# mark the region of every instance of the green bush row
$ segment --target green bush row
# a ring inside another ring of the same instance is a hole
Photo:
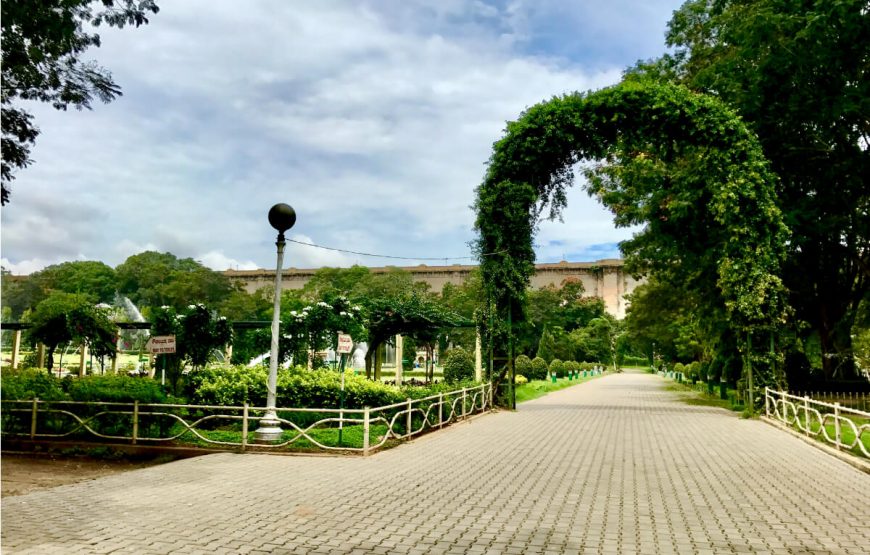
[[[562,361],[558,359],[553,359],[549,366],[543,358],[539,357],[531,359],[525,355],[521,355],[516,358],[515,365],[515,372],[526,377],[530,380],[546,380],[552,373],[556,374],[558,378],[564,378],[568,373],[586,370],[590,370],[601,363],[595,363],[585,362],[581,363],[574,361]]]
[[[5,370],[0,383],[0,397],[4,400],[29,400],[35,398],[48,401],[88,401],[157,403],[166,402],[166,397],[160,384],[152,379],[122,375],[95,375],[76,378],[68,377],[60,379],[43,369]]]

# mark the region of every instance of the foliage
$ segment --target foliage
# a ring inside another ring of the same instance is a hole
[[[800,342],[817,333],[822,355],[819,360],[826,378],[851,375],[851,330],[860,300],[867,295],[870,273],[867,269],[870,258],[870,192],[866,178],[870,171],[868,112],[870,108],[870,78],[866,61],[870,55],[870,33],[866,0],[783,2],[777,0],[721,1],[692,0],[684,4],[670,22],[667,43],[675,49],[673,54],[636,69],[634,73],[677,81],[697,91],[711,93],[735,109],[758,138],[763,151],[778,179],[777,203],[792,232],[782,273],[795,313],[800,340],[777,348],[791,348],[793,356],[800,354]]]
[[[86,296],[55,291],[40,303],[31,316],[32,327],[29,333],[31,341],[45,343],[47,356],[47,368],[50,372],[53,367],[53,354],[57,347],[69,343],[87,346],[95,357],[115,356],[115,342],[116,328],[104,311],[93,306]]]
[[[470,380],[474,378],[474,359],[472,354],[460,347],[448,350],[442,361],[443,367],[444,380],[449,383],[457,383],[466,380]]]
[[[566,189],[573,181],[573,166],[583,160],[604,160],[588,172],[588,190],[614,212],[617,226],[645,225],[642,231],[620,245],[630,270],[646,270],[667,283],[682,283],[697,294],[699,317],[725,323],[733,330],[771,330],[781,325],[786,314],[784,291],[778,275],[788,233],[775,200],[775,181],[756,139],[734,112],[717,99],[692,92],[683,87],[639,78],[596,92],[558,97],[527,110],[518,121],[509,123],[504,137],[495,144],[486,177],[477,191],[477,251],[504,253],[482,258],[481,267],[487,289],[497,300],[500,311],[522,306],[534,258],[531,243],[535,224],[548,205],[551,217],[559,215],[566,202]]]
[[[211,366],[191,372],[189,386],[192,400],[197,404],[241,405],[247,402],[254,406],[266,406],[266,395],[267,369],[261,366],[248,367],[242,366],[223,367],[219,366]],[[299,367],[278,369],[277,407],[300,408],[330,408],[339,406],[341,375],[337,372],[325,369],[309,370]],[[407,396],[399,387],[368,380],[347,370],[345,374],[345,387],[346,393],[345,408],[357,408],[383,406],[404,400]]]
[[[551,375],[554,374],[559,378],[565,378],[565,367],[563,362],[559,359],[553,359],[549,365],[549,372]]]
[[[397,334],[408,335],[431,348],[443,330],[462,325],[471,325],[469,322],[457,315],[442,308],[436,300],[427,295],[413,291],[408,294],[392,297],[370,298],[366,304],[367,328],[367,341],[369,349],[366,355],[366,368],[367,376],[371,376],[372,360],[381,345]],[[375,379],[379,379],[379,364],[375,363]]]
[[[520,374],[516,374],[514,378],[514,381],[516,385],[523,385],[527,383],[529,381],[524,375]]]
[[[580,369],[580,365],[578,362],[571,360],[564,362],[564,366],[567,373],[577,373]]]
[[[221,273],[209,269],[191,258],[180,259],[170,253],[160,253],[152,251],[146,251],[129,257],[121,264],[116,267],[117,284],[118,292],[130,298],[136,305],[152,307],[169,306],[178,311],[191,304],[201,303],[211,306],[216,306],[228,299],[234,288],[227,277]]]
[[[549,373],[549,367],[546,361],[542,357],[537,357],[532,359],[531,364],[532,369],[526,375],[533,380],[546,380]]]
[[[27,400],[37,398],[44,400],[64,400],[66,396],[61,384],[61,380],[55,377],[51,373],[41,369],[32,368],[15,370],[4,368],[0,382],[0,397],[4,400]]]
[[[66,390],[71,400],[78,401],[94,401],[128,403],[135,401],[142,403],[159,403],[166,402],[166,396],[158,382],[147,378],[118,375],[94,375],[77,378],[65,378]]]
[[[351,304],[347,297],[340,295],[329,300],[329,302],[323,301],[304,307],[301,311],[291,310],[285,314],[282,324],[282,335],[280,342],[281,361],[287,361],[291,356],[296,364],[308,359],[308,352],[313,353],[331,348],[337,349],[337,336],[339,332],[350,334],[355,343],[365,338],[365,330],[360,306]],[[310,362],[315,363],[322,359],[314,357]]]
[[[539,343],[536,358],[540,358],[549,363],[551,361],[555,358],[555,341],[552,334],[545,325]]]
[[[515,360],[514,366],[516,374],[520,374],[526,376],[530,379],[544,379],[542,378],[535,378],[534,366],[531,359],[525,355],[519,355]]]
[[[33,122],[33,116],[25,109],[13,106],[14,101],[36,101],[49,103],[56,109],[65,110],[70,106],[90,109],[93,99],[109,102],[121,94],[110,73],[93,62],[84,61],[80,58],[89,47],[100,47],[100,35],[92,31],[103,24],[116,27],[147,24],[149,14],[158,12],[154,0],[102,0],[98,3],[88,0],[49,0],[38,2],[8,0],[2,3],[2,129],[2,205],[7,203],[14,170],[23,168],[31,164],[30,149],[39,133]]]
[[[223,348],[232,341],[232,330],[228,321],[222,317],[216,317],[202,304],[190,305],[179,315],[172,307],[164,306],[152,311],[152,334],[160,336],[165,335],[176,335],[176,353],[156,354],[155,359],[156,367],[165,370],[168,384],[172,391],[178,392],[184,366],[187,362],[195,368],[201,368],[208,363],[214,350]]]

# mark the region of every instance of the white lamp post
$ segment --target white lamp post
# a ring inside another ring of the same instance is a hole
[[[283,203],[278,203],[271,208],[268,215],[269,222],[278,232],[276,244],[277,248],[277,262],[271,339],[270,366],[267,385],[267,410],[260,422],[259,428],[255,432],[257,440],[263,442],[274,441],[280,439],[282,432],[276,411],[277,372],[280,319],[280,304],[282,281],[282,270],[285,241],[284,232],[292,227],[296,221],[296,213],[292,207]]]

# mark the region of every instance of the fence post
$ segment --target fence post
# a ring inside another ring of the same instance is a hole
[[[805,416],[805,434],[808,438],[809,434],[810,427],[809,404],[809,398],[805,395],[803,398],[804,402]]]
[[[363,427],[364,425],[363,434],[363,455],[368,457],[370,446],[370,409],[367,405],[364,409]]]
[[[34,397],[32,406],[31,425],[30,438],[32,441],[35,437],[37,425],[38,400],[39,399]]]
[[[136,444],[138,436],[138,422],[139,408],[139,404],[138,400],[134,401],[133,414],[133,423],[132,440],[132,444]]]
[[[243,453],[246,449],[247,444],[248,428],[248,419],[249,411],[247,402],[245,402],[243,406],[242,436],[241,439],[241,450]]]
[[[407,398],[407,404],[406,427],[406,434],[409,438],[411,434],[412,422],[412,402],[411,398]]]
[[[462,417],[465,418],[466,416],[466,393],[467,389],[463,387],[462,394]]]
[[[765,388],[765,416],[769,418],[770,417],[769,402],[770,397],[769,394],[769,389],[766,385]]]
[[[443,424],[443,393],[439,393],[438,416],[438,424],[439,428],[441,428]]]
[[[488,389],[489,403],[489,410],[491,411],[493,408],[493,385],[491,381],[490,380]]]
[[[841,448],[841,433],[839,417],[840,413],[840,402],[834,403],[835,427],[835,431],[836,447],[839,451]]]

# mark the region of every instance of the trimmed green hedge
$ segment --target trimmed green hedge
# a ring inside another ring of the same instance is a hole
[[[59,379],[44,369],[27,369],[23,370],[4,370],[0,387],[0,396],[5,400],[29,400],[35,398],[48,401],[89,401],[159,403],[166,402],[166,397],[159,383],[149,378],[118,375],[94,375],[76,378],[70,377]]]
[[[254,406],[266,406],[266,387],[268,370],[261,366],[248,367],[244,366],[223,367],[213,366],[189,374],[189,397],[193,404],[240,406],[246,402]],[[337,371],[325,369],[308,370],[298,367],[278,370],[276,406],[291,408],[330,408],[339,406],[341,377]],[[352,408],[383,406],[407,399],[402,389],[394,386],[372,381],[348,371],[345,375],[345,407]]]
[[[473,379],[474,375],[474,359],[472,354],[459,347],[448,350],[444,358],[443,365],[443,373],[445,381],[452,383],[459,383],[466,380]]]
[[[535,380],[544,380],[548,379],[549,369],[547,362],[541,357],[536,357],[531,361],[532,367],[532,371],[526,376],[530,379]]]

